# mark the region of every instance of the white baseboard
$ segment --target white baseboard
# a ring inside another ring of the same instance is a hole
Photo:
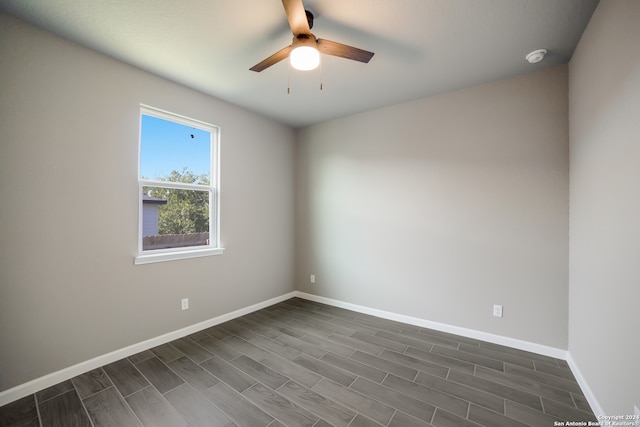
[[[607,416],[596,398],[592,390],[589,386],[585,378],[570,354],[568,354],[567,362],[583,393],[596,417],[600,419],[601,416]]]
[[[291,298],[295,296],[295,291],[286,294],[201,322],[151,339],[140,342],[57,371],[4,391],[0,393],[0,406],[4,405],[89,371],[96,368],[116,361],[205,329],[253,312]]]
[[[4,405],[41,390],[67,380],[96,368],[166,343],[267,307],[291,298],[296,297],[387,319],[454,334],[515,348],[567,361],[576,379],[596,416],[605,415],[594,394],[568,351],[552,347],[470,329],[464,328],[358,305],[298,291],[288,293],[175,331],[147,340],[126,347],[77,364],[41,377],[7,390],[0,393],[0,406]]]
[[[301,298],[370,315],[422,327],[489,342],[564,360],[566,360],[596,417],[606,415],[574,360],[569,351],[526,341],[450,325],[413,317],[366,307],[302,292],[296,290],[295,296]]]
[[[521,340],[475,330],[450,325],[418,318],[357,305],[315,295],[296,291],[295,295],[301,298],[326,304],[395,321],[432,329],[453,334],[506,346],[551,357],[566,360],[568,353],[566,350]]]

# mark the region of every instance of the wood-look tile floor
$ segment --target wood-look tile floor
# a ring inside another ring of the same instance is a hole
[[[555,421],[596,421],[566,362],[560,360],[476,340],[383,319],[295,298],[99,368],[4,406],[0,408],[0,426],[168,426],[253,426],[257,427],[344,426],[427,426],[448,427],[553,426]]]

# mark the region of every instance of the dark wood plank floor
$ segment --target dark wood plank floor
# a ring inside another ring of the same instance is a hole
[[[565,361],[476,340],[378,318],[305,300],[295,298],[99,368],[4,406],[0,408],[0,426],[168,426],[249,426],[253,427],[348,426],[425,426],[448,427],[553,426],[555,421],[597,421]]]

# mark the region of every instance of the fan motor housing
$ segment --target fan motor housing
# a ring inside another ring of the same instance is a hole
[[[302,46],[308,46],[312,47],[317,48],[317,40],[314,34],[300,34],[293,37],[292,46],[294,48]]]

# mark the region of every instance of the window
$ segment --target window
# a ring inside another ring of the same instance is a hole
[[[138,185],[139,189],[139,219],[138,254],[134,264],[140,264],[219,254],[223,251],[219,243],[219,169],[218,165],[219,127],[142,105],[140,112],[139,167]]]

